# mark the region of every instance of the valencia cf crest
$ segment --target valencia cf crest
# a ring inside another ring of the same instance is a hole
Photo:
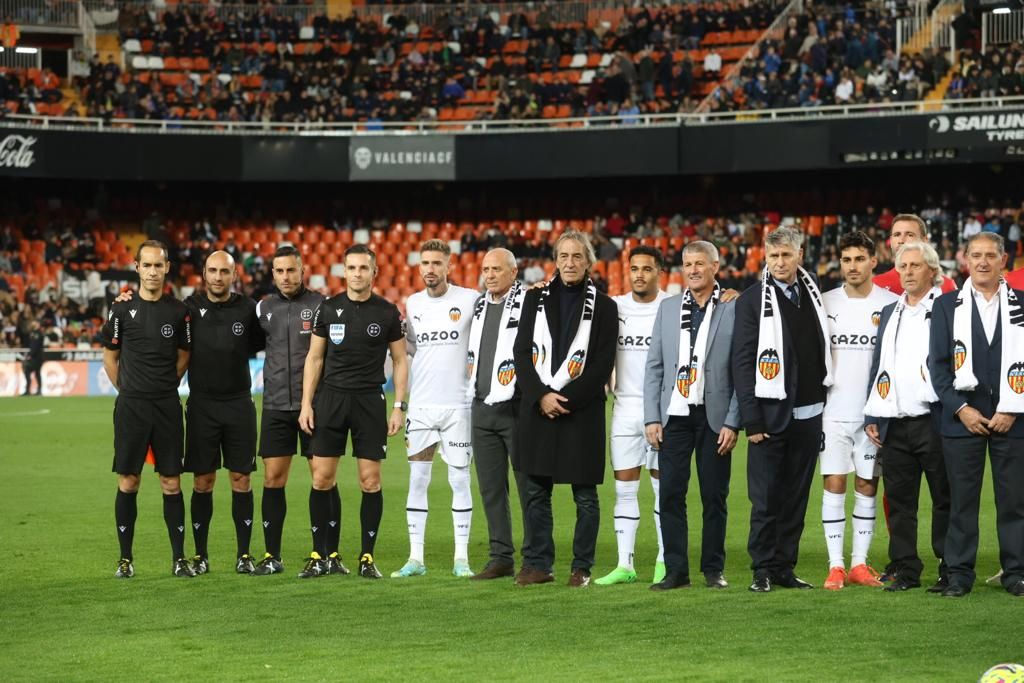
[[[546,349],[544,348],[538,349],[537,343],[532,343],[532,361],[535,367],[538,363],[538,361],[543,364],[546,360]]]
[[[475,353],[469,350],[467,358],[467,377],[472,377],[474,369],[475,363]]]
[[[874,311],[871,315],[871,321],[873,326],[877,327],[880,325],[881,315],[881,311]]]
[[[1007,380],[1012,391],[1019,395],[1024,393],[1024,362],[1017,362],[1012,364],[1008,371]]]
[[[497,381],[503,386],[509,385],[515,378],[515,366],[512,359],[508,359],[500,363],[497,370]]]
[[[890,377],[887,372],[883,371],[879,376],[876,383],[876,391],[883,400],[887,398],[890,388]]]
[[[571,379],[574,379],[579,376],[583,368],[585,356],[585,352],[582,350],[577,350],[571,356],[568,363],[568,373]]]
[[[774,349],[767,349],[760,354],[758,361],[758,370],[763,377],[768,380],[772,380],[779,375],[781,364],[778,352]]]
[[[458,322],[461,318],[462,314],[460,309],[457,307],[452,307],[449,311],[449,317],[452,322]]]
[[[684,366],[680,366],[677,373],[676,382],[677,389],[684,398],[689,398],[690,374],[690,369]]]
[[[329,338],[332,343],[339,346],[343,341],[345,337],[345,331],[346,325],[342,323],[340,324],[329,324]]]
[[[953,351],[954,371],[959,370],[962,366],[965,360],[967,351],[966,346],[961,340],[954,340]]]

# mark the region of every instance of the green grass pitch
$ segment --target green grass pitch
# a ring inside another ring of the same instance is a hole
[[[607,680],[611,679],[749,681],[972,681],[995,662],[1024,661],[1024,603],[980,582],[968,598],[955,601],[917,591],[894,595],[855,586],[834,594],[821,590],[753,595],[745,590],[750,576],[745,548],[749,508],[745,489],[744,442],[734,456],[726,574],[732,587],[719,593],[701,587],[655,595],[644,583],[573,591],[566,587],[574,515],[567,487],[556,489],[557,584],[517,590],[509,581],[477,583],[451,577],[452,534],[448,485],[440,463],[434,467],[426,559],[430,572],[425,578],[371,582],[354,576],[302,581],[294,578],[310,545],[307,498],[310,473],[297,458],[288,489],[289,512],[284,540],[285,575],[257,578],[233,574],[234,542],[226,475],[217,485],[211,545],[212,573],[192,581],[173,578],[156,477],[147,469],[140,496],[136,548],[136,579],[118,582],[112,576],[118,552],[113,523],[114,476],[111,472],[111,398],[0,399],[0,601],[0,680],[250,680]],[[404,509],[407,469],[401,437],[396,437],[384,468],[385,515],[376,557],[385,575],[402,565],[408,553]],[[798,574],[820,586],[828,567],[820,523],[820,486],[814,485]],[[339,478],[343,501],[342,553],[351,568],[357,563],[359,495],[352,461],[343,458]],[[614,493],[610,470],[601,494],[602,523],[595,576],[614,568],[616,558],[612,516]],[[640,577],[649,581],[656,553],[649,484],[641,487],[642,524],[636,554]],[[985,487],[978,575],[988,577],[999,568],[991,491]],[[487,557],[486,523],[478,501],[472,534],[471,563],[479,571]],[[695,476],[690,494],[691,562],[699,566],[699,501]],[[880,516],[873,552],[875,566],[885,565],[887,536]],[[935,578],[935,565],[923,541],[927,580]],[[253,554],[262,554],[262,535],[254,532]],[[261,472],[254,475],[258,521]],[[928,514],[923,515],[921,539],[928,538]]]

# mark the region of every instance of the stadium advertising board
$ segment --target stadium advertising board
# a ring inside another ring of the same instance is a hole
[[[979,112],[964,114],[945,113],[933,115],[927,119],[929,145],[936,147],[979,148],[988,151],[995,149],[1010,157],[1024,157],[1024,110],[1001,109],[993,112]]]
[[[5,134],[0,130],[0,168],[7,174],[15,175],[27,172],[37,165],[38,160],[37,155],[39,151],[37,147],[38,137],[31,135],[26,135],[15,133]]]
[[[401,135],[397,136],[353,136],[349,142],[349,179],[353,181],[426,180],[454,180],[456,176],[456,152],[455,137],[448,135]]]

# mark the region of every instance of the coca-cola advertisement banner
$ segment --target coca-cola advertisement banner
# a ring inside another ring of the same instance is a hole
[[[0,168],[6,174],[16,174],[20,171],[26,171],[32,169],[37,163],[38,147],[37,149],[38,136],[11,133],[4,135],[5,131],[0,128]]]

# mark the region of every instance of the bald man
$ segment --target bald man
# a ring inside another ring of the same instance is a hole
[[[519,392],[516,386],[516,371],[512,350],[526,288],[517,278],[518,271],[515,257],[508,249],[498,248],[488,252],[481,263],[486,292],[474,305],[466,370],[469,376],[469,396],[472,400],[472,444],[480,491],[488,526],[490,553],[488,565],[472,579],[487,580],[513,576],[515,546],[513,542],[509,496],[509,464],[514,451],[518,420]],[[522,512],[526,477],[516,474]]]

